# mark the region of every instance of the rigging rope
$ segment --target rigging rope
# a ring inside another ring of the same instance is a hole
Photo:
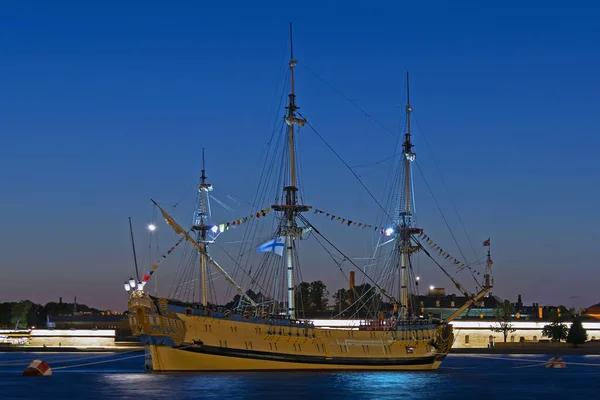
[[[359,106],[356,102],[344,94],[339,90],[329,83],[323,78],[314,72],[306,66],[306,64],[298,62],[299,64],[329,87],[355,107],[363,113],[365,117],[370,118],[383,129],[387,132],[391,134],[392,136],[397,137],[398,135],[389,129],[365,110]]]
[[[450,227],[448,222],[444,215],[438,202],[429,185],[429,184],[425,178],[423,173],[418,163],[416,161],[414,162],[421,174],[422,178],[432,197],[439,211],[446,226],[450,232],[453,239],[466,265],[470,271],[472,276],[475,281],[478,288],[482,286],[477,279],[473,273],[472,269],[471,269],[467,260],[461,248],[460,247],[456,238]]]
[[[309,68],[303,61],[300,65],[310,73],[335,92],[360,111],[367,117],[371,119],[384,130],[396,138],[400,136],[389,129],[382,123],[376,119],[369,113],[348,96],[331,84],[318,74]],[[452,204],[455,212],[466,236],[475,257],[476,259],[478,257],[470,237],[467,232],[466,228],[458,211],[456,205],[451,196],[440,169],[434,157],[430,146],[416,117],[415,116],[415,121],[432,159]],[[458,248],[461,253],[462,257],[466,260],[461,248],[455,240]],[[446,225],[454,239],[454,234],[446,222]],[[358,179],[358,177],[355,173],[356,178]],[[445,219],[442,212],[442,217]]]
[[[385,209],[379,202],[375,197],[369,190],[360,178],[349,165],[333,148],[319,133],[307,119],[306,125],[308,125],[313,131],[321,140],[338,158],[349,170],[379,207],[390,220],[394,220]],[[298,112],[299,116],[306,120],[306,119],[302,114]]]
[[[474,255],[477,259],[477,254],[474,247],[470,237],[467,232],[466,228],[458,211],[455,203],[452,197],[444,179],[440,169],[434,157],[430,146],[419,123],[418,119],[414,116],[415,121],[428,150],[437,171],[440,176],[440,178],[456,214],[470,245]]]
[[[369,280],[380,290],[380,293],[390,300],[395,301],[393,297],[388,295],[387,292],[368,275],[367,275],[365,271],[355,263],[348,257],[330,241],[315,228],[304,216],[300,215],[299,218],[306,224],[312,228],[314,232],[322,238],[331,246],[344,257],[344,259],[350,262],[354,266]]]

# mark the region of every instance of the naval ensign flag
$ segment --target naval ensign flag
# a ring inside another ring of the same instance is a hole
[[[281,256],[282,256],[285,244],[285,237],[278,237],[274,239],[264,243],[257,248],[257,252],[273,252]]]

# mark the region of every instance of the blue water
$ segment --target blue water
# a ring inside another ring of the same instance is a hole
[[[551,356],[540,355],[450,355],[438,371],[428,372],[295,372],[207,373],[164,374],[144,371],[144,353],[117,354],[63,353],[0,353],[0,399],[157,399],[269,399],[304,398],[309,400],[338,398],[343,399],[503,399],[591,399],[600,397],[600,356],[564,356],[567,369],[547,369],[541,364]],[[53,369],[53,377],[21,377],[22,372],[32,359],[44,359]]]

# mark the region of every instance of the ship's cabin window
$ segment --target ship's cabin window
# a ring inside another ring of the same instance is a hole
[[[489,343],[493,343],[494,342],[494,338],[491,334],[489,337]]]
[[[455,307],[455,301],[453,300],[451,300],[450,305],[451,307]]]
[[[516,341],[515,340],[515,336],[513,335],[511,335],[510,340],[512,342]]]
[[[470,341],[469,335],[465,335],[465,344],[469,344],[469,339]]]
[[[440,307],[440,300],[436,300],[436,307]]]
[[[537,336],[533,336],[533,341],[537,341],[538,340]]]
[[[408,354],[412,354],[414,352],[414,348],[412,347],[408,347],[407,346],[406,351]]]

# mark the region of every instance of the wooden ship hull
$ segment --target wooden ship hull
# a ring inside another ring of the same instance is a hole
[[[164,299],[155,299],[140,291],[132,294],[129,302],[130,322],[133,331],[151,354],[153,371],[240,371],[263,370],[435,370],[440,366],[452,344],[452,326],[422,323],[399,325],[394,328],[383,325],[383,321],[376,321],[374,325],[343,329],[315,327],[308,322],[271,318],[267,316],[255,316],[206,311],[173,305]]]

